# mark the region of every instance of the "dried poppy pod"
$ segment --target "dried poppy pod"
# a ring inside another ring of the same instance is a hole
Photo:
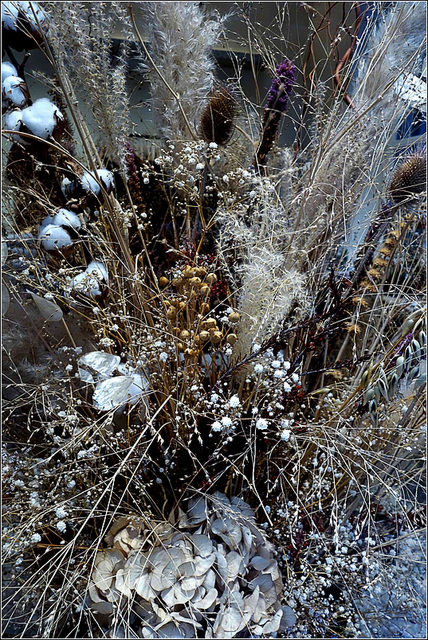
[[[426,148],[421,148],[411,152],[406,155],[395,171],[390,184],[389,189],[394,202],[398,204],[426,190]]]
[[[225,145],[230,139],[233,132],[233,127],[237,109],[236,101],[231,91],[226,87],[221,87],[214,92],[201,117],[200,131],[202,138],[208,142],[214,142],[219,145]]]

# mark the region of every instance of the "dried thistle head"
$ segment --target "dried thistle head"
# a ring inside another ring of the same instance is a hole
[[[426,150],[424,147],[415,150],[406,155],[403,160],[399,164],[393,175],[389,188],[392,197],[396,203],[401,203],[402,201],[412,197],[422,192],[426,189]]]
[[[216,90],[206,107],[201,117],[200,130],[202,137],[208,142],[214,142],[220,145],[224,145],[229,141],[233,131],[233,125],[237,110],[237,106],[235,98],[229,88],[223,86]]]

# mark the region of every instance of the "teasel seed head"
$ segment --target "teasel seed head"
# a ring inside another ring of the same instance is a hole
[[[424,146],[407,154],[400,163],[394,173],[389,188],[392,197],[395,203],[399,203],[416,195],[426,190],[426,150]]]
[[[223,86],[216,90],[206,107],[201,117],[200,132],[204,140],[208,142],[214,142],[219,145],[225,145],[230,139],[233,132],[233,127],[237,109],[236,101],[232,93],[229,88]]]

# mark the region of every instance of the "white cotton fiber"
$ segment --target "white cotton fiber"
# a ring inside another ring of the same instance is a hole
[[[56,105],[46,98],[42,98],[37,100],[36,100],[32,106],[28,107],[22,111],[22,120],[31,133],[41,138],[46,139],[53,134],[57,119],[62,120],[63,116]]]
[[[108,282],[108,273],[103,264],[97,261],[92,261],[84,272],[79,274],[72,279],[70,283],[70,286],[77,291],[81,292],[90,297],[95,298],[101,296],[101,282]]]
[[[39,233],[39,237],[38,238],[41,243],[41,246],[47,251],[53,251],[67,247],[72,244],[72,239],[66,230],[59,226],[53,225],[46,225]]]
[[[14,105],[19,106],[24,106],[27,100],[25,88],[26,84],[24,80],[16,76],[11,75],[6,78],[2,84],[2,88],[3,98],[11,101]]]
[[[3,62],[1,65],[1,77],[2,85],[6,79],[11,76],[17,76],[17,71],[15,67],[11,63],[7,62]]]
[[[112,190],[114,183],[113,178],[113,174],[109,171],[105,169],[99,169],[97,172],[100,179],[103,183],[105,186],[107,192],[110,192]]]
[[[63,225],[72,227],[78,230],[81,226],[81,222],[78,216],[73,212],[63,208],[61,208],[58,212],[53,218],[53,223],[56,225]]]
[[[1,10],[2,24],[5,29],[12,30],[16,30],[16,21],[18,14],[18,5],[21,3],[15,2],[1,2]]]
[[[80,181],[83,188],[86,192],[90,192],[96,195],[100,194],[100,187],[98,183],[91,174],[86,171]],[[97,171],[98,177],[104,186],[107,192],[111,192],[113,185],[113,174],[109,171],[105,169],[98,169]]]

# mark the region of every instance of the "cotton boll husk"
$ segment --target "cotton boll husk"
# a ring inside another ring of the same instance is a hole
[[[73,243],[68,231],[59,226],[52,224],[48,224],[41,229],[38,238],[44,250],[49,252],[56,251],[70,247]]]

